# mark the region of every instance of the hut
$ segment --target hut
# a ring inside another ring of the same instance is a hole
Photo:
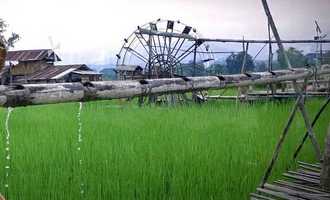
[[[143,77],[143,68],[141,66],[135,65],[118,65],[114,70],[117,74],[117,79],[120,80],[127,80],[142,79]]]
[[[97,81],[101,81],[102,79],[102,74],[94,71],[84,64],[80,64],[76,65],[51,65],[28,76],[25,81],[28,83],[53,83],[74,82],[82,82]]]
[[[11,83],[46,83],[69,82],[75,82],[79,81],[83,82],[92,81],[98,81],[102,80],[102,74],[94,71],[85,64],[63,65],[55,65],[56,61],[61,61],[61,59],[53,50],[49,49],[41,49],[37,50],[30,50],[8,51],[6,57],[6,63],[5,69],[7,70],[2,70],[2,73],[10,73],[6,77],[11,80],[7,80],[6,83],[10,82]]]
[[[6,61],[12,62],[16,62],[12,69],[12,74],[15,75],[25,75],[33,73],[47,66],[55,64],[53,63],[61,60],[59,57],[53,50],[49,49],[41,49],[39,50],[26,50],[12,51],[8,51],[6,57]]]
[[[7,52],[6,59],[7,62],[10,63],[11,68],[10,71],[13,81],[25,79],[30,75],[46,68],[51,65],[53,65],[57,61],[62,61],[59,57],[53,50],[49,49],[39,49],[35,50],[29,50],[9,51]]]

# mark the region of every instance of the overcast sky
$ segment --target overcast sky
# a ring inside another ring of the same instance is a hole
[[[196,28],[204,37],[221,38],[240,38],[244,35],[248,39],[260,39],[267,38],[267,28],[266,19],[260,0],[134,0],[74,0],[0,0],[1,11],[0,16],[10,24],[9,31],[14,31],[20,34],[22,38],[17,45],[16,49],[50,48],[49,35],[53,38],[55,44],[60,42],[61,46],[59,53],[66,63],[93,63],[100,64],[113,62],[115,53],[120,50],[123,39],[129,35],[137,26],[159,18],[175,20],[179,20]],[[282,39],[312,39],[315,33],[314,20],[318,20],[323,32],[330,32],[330,0],[268,0],[269,4]]]

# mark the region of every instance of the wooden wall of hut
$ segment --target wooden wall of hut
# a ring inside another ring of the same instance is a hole
[[[12,72],[11,70],[13,76],[22,75],[29,75],[37,71],[39,71],[45,68],[51,64],[44,61],[23,61],[25,62],[20,62],[12,68]]]

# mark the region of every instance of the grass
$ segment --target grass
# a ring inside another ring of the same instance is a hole
[[[140,107],[120,101],[116,102],[99,102],[85,103],[82,111],[83,133],[82,153],[83,165],[79,168],[78,140],[77,103],[17,108],[13,111],[10,121],[11,141],[11,151],[12,157],[9,193],[9,200],[58,199],[82,199],[79,193],[79,186],[81,181],[85,183],[85,199],[244,199],[256,188],[270,159],[276,143],[283,128],[293,103],[263,103],[251,105],[245,104],[238,105],[228,102],[210,102],[201,106],[197,105],[174,107]],[[305,131],[303,121],[300,116],[295,119],[271,179],[278,178],[285,169],[293,164],[291,160],[292,153]],[[320,143],[323,144],[324,135],[329,124],[330,109],[328,107],[315,129]],[[306,161],[315,161],[311,145],[308,141],[299,158]],[[308,109],[312,117],[323,101],[315,100],[308,102]],[[0,176],[3,177],[4,162],[4,150],[0,152]],[[0,113],[0,127],[4,127],[4,120],[6,112],[3,108]],[[3,179],[0,179],[0,191],[5,191]],[[0,146],[4,146],[3,139]]]

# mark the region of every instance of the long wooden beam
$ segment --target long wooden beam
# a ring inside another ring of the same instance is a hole
[[[307,69],[298,69],[293,71],[287,70],[281,70],[270,72],[265,72],[245,74],[197,77],[170,78],[160,79],[133,80],[123,81],[105,81],[81,83],[67,83],[45,84],[30,84],[11,86],[0,85],[0,106],[9,107],[44,104],[84,101],[107,100],[133,97],[140,96],[147,96],[151,94],[182,93],[191,91],[195,91],[211,89],[221,89],[225,88],[267,84],[313,77],[317,73],[316,75],[321,75],[330,74],[330,65],[323,66],[322,70],[315,71]]]
[[[181,38],[196,41],[194,40],[198,40],[206,42],[214,42],[233,43],[259,43],[264,44],[273,43],[277,43],[277,41],[275,40],[270,40],[272,41],[266,40],[260,40],[232,39],[224,39],[218,38],[220,39],[204,38],[197,38],[187,34],[183,34],[166,32],[154,31],[146,29],[140,28],[136,33],[148,35],[161,36],[177,38]],[[305,40],[281,40],[281,43],[330,43],[330,40],[309,40],[303,39]]]
[[[199,40],[201,40],[205,42],[215,42],[232,43],[244,43],[242,42],[249,43],[266,44],[273,43],[277,43],[277,41],[275,40],[270,40],[272,41],[266,40],[252,40],[246,39],[248,40],[234,39],[213,39],[203,38],[199,38]],[[281,40],[281,43],[301,44],[308,43],[330,43],[330,40],[311,40],[306,39],[302,40]]]
[[[330,192],[330,125],[328,131],[328,132],[325,143],[324,159],[322,164],[321,179],[321,185],[323,189]]]
[[[279,34],[272,16],[268,5],[267,0],[262,0],[262,2],[264,9],[266,15],[268,19],[268,23],[270,27],[271,28],[281,54],[283,55],[286,63],[288,67],[289,68],[291,69],[292,67],[288,56],[284,49],[283,42],[282,42]]]

